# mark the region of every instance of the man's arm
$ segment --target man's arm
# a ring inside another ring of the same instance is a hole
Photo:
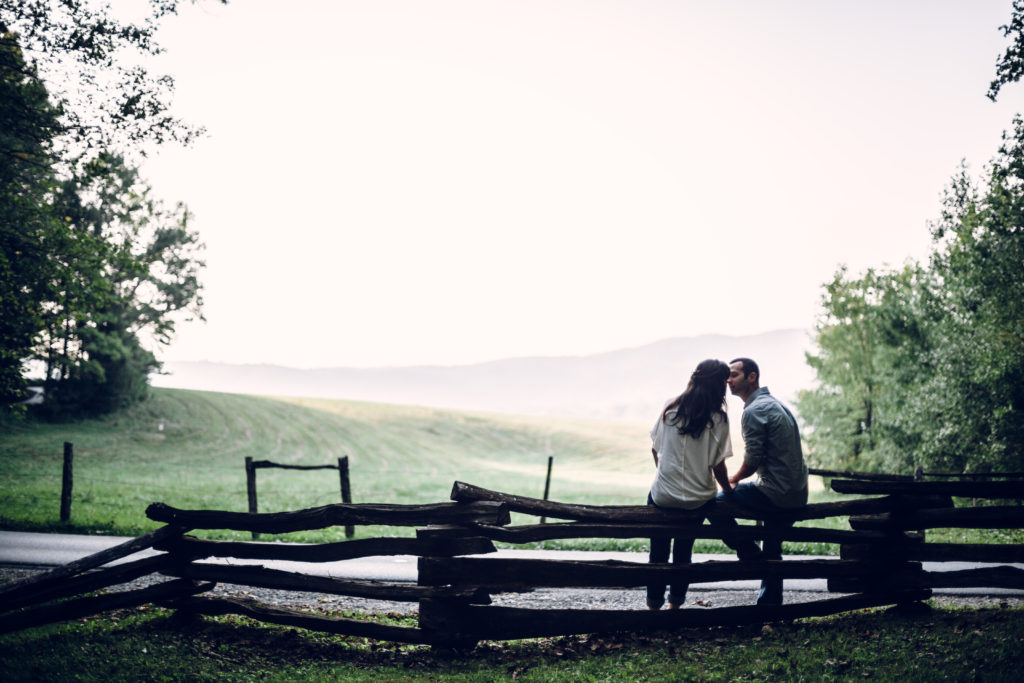
[[[727,480],[733,487],[739,482],[751,476],[756,473],[757,468],[744,461],[740,468],[733,476]]]
[[[764,416],[755,406],[744,410],[741,419],[741,425],[744,444],[744,455],[743,462],[740,468],[729,480],[733,485],[755,474],[764,454],[766,446],[766,424]]]
[[[653,448],[652,449],[652,453],[655,465],[658,466],[658,455],[657,451]]]

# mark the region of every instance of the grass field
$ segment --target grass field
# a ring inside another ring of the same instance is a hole
[[[539,498],[543,493],[548,456],[555,457],[550,498],[561,502],[599,504],[643,504],[653,475],[646,425],[618,422],[523,417],[335,400],[273,398],[156,388],[150,400],[105,419],[58,424],[32,422],[0,424],[0,529],[136,535],[159,526],[144,516],[145,507],[156,500],[179,508],[247,511],[244,458],[305,465],[336,464],[338,457],[349,456],[353,502],[361,503],[430,503],[448,501],[453,481],[459,480],[500,491]],[[336,470],[305,471],[262,469],[257,472],[260,512],[302,509],[341,501]],[[74,443],[74,489],[70,524],[59,523],[63,442]],[[646,540],[549,541],[539,547],[646,550]],[[288,540],[319,542],[340,539],[340,528],[287,535]],[[837,549],[822,544],[786,544],[787,553],[830,554]],[[412,529],[356,527],[357,537],[412,534]],[[1022,542],[1022,533],[1015,531],[984,532],[989,542]],[[970,540],[975,532],[951,531],[929,534],[936,540]],[[697,541],[696,552],[723,552],[726,548],[716,541]],[[247,538],[244,532],[210,531],[196,534],[213,538]],[[514,523],[535,523],[536,518],[514,514]],[[814,501],[840,497],[816,490]],[[845,527],[842,518],[813,522]]]
[[[349,456],[353,502],[426,503],[447,501],[455,479],[522,495],[542,497],[548,456],[555,456],[550,498],[568,502],[643,504],[652,473],[645,428],[628,424],[516,417],[344,401],[281,399],[157,388],[151,400],[110,418],[62,424],[8,424],[0,437],[0,526],[8,529],[47,530],[135,535],[158,526],[143,516],[146,505],[157,500],[179,507],[246,511],[245,456],[288,464],[336,464],[338,456]],[[292,510],[341,501],[338,476],[334,470],[304,471],[264,469],[257,471],[260,512]],[[74,443],[74,490],[71,525],[58,525],[63,442]],[[361,528],[364,535],[383,531]]]

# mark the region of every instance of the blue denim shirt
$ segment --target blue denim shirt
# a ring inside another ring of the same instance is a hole
[[[745,449],[744,462],[757,470],[758,478],[756,485],[774,504],[782,508],[793,508],[805,505],[807,501],[808,470],[804,461],[797,422],[790,411],[764,387],[760,387],[746,399],[741,421]]]

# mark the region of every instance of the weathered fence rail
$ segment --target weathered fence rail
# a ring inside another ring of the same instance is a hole
[[[0,633],[146,602],[169,606],[185,614],[241,614],[272,623],[399,642],[465,647],[480,640],[745,623],[831,614],[870,606],[899,605],[926,599],[936,587],[1024,588],[1024,570],[1007,565],[1024,562],[1024,544],[926,543],[926,530],[936,528],[1024,528],[1024,506],[953,507],[953,496],[1001,500],[1021,498],[1023,482],[927,482],[901,478],[832,480],[835,492],[875,496],[806,506],[785,516],[794,522],[849,516],[850,528],[687,525],[693,513],[642,506],[576,505],[507,494],[456,481],[449,503],[423,505],[341,504],[280,513],[244,513],[210,510],[180,510],[158,502],[147,507],[147,516],[168,526],[104,552],[0,588]],[[692,610],[556,610],[492,605],[491,594],[550,588],[638,588],[650,583],[707,583],[768,578],[825,578],[830,591],[849,595],[801,603]],[[507,558],[495,555],[494,541],[515,544],[570,538],[651,538],[656,537],[815,542],[839,545],[838,558],[752,562],[714,561],[682,565]],[[270,607],[253,601],[202,595],[218,583],[419,603],[418,627],[395,626]],[[417,583],[350,580],[272,569],[257,564],[225,565],[208,559],[325,562],[380,555],[412,555],[418,557]],[[416,537],[360,539],[319,544],[301,544],[203,540],[187,535],[190,529],[228,529],[265,534],[350,525],[416,526]],[[82,597],[87,593],[149,574],[158,574],[170,579],[151,588]],[[974,561],[1003,565],[958,571],[924,571],[921,562]],[[510,511],[561,522],[510,526]],[[96,569],[146,547],[159,552],[152,557]],[[741,509],[719,504],[716,515],[754,519]]]

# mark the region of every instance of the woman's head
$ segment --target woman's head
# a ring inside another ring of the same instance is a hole
[[[699,363],[691,376],[686,392],[698,391],[711,394],[712,397],[716,397],[719,404],[723,402],[725,397],[726,384],[730,371],[727,364],[717,359],[708,359]]]
[[[724,419],[728,419],[723,407],[725,398],[726,382],[729,375],[729,366],[717,359],[709,359],[701,362],[693,372],[684,392],[664,410],[663,417],[668,423],[668,411],[675,409],[675,415],[670,422],[676,425],[681,434],[699,438],[705,428],[711,426],[714,414],[721,414]]]

